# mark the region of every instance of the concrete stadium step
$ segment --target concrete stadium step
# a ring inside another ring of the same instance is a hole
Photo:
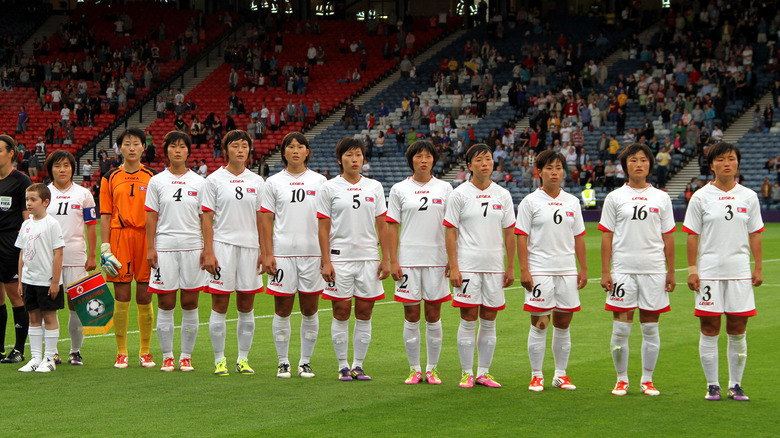
[[[31,36],[22,46],[23,53],[31,54],[33,49],[33,42],[36,38],[41,42],[44,38],[48,38],[59,31],[61,25],[68,21],[68,15],[52,14]]]

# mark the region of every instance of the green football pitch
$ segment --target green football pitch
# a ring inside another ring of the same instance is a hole
[[[574,436],[612,435],[671,436],[702,436],[728,432],[751,436],[777,436],[778,388],[761,386],[761,379],[771,383],[780,359],[777,341],[780,325],[780,224],[768,224],[763,235],[764,285],[756,289],[758,316],[751,319],[748,328],[749,355],[743,385],[751,398],[749,403],[704,401],[706,385],[698,358],[698,320],[693,315],[693,296],[685,284],[685,235],[676,232],[677,287],[671,296],[672,311],[661,316],[661,352],[654,380],[662,395],[650,398],[639,393],[641,332],[637,320],[630,339],[629,395],[618,398],[610,394],[616,378],[609,350],[612,314],[604,310],[604,293],[599,286],[601,234],[591,222],[586,237],[590,283],[581,291],[582,311],[576,314],[571,329],[573,346],[568,371],[578,390],[567,391],[551,388],[553,365],[550,333],[545,363],[546,387],[542,393],[529,393],[530,368],[526,348],[530,316],[522,310],[523,292],[518,281],[506,291],[507,309],[498,315],[498,343],[491,371],[504,388],[458,388],[460,369],[455,340],[459,317],[457,309],[443,305],[444,344],[439,367],[443,385],[403,385],[409,370],[402,339],[403,313],[401,305],[392,301],[392,282],[385,280],[386,299],[376,304],[373,317],[373,338],[364,367],[374,380],[370,382],[339,382],[336,377],[337,365],[330,339],[330,304],[321,301],[319,340],[312,361],[316,379],[276,379],[277,358],[271,334],[273,299],[266,294],[256,297],[256,333],[249,359],[257,374],[215,377],[208,328],[210,298],[203,293],[200,302],[200,331],[193,357],[194,373],[164,372],[141,368],[132,359],[127,370],[114,370],[115,348],[113,334],[86,337],[82,351],[86,365],[80,368],[64,364],[51,374],[19,373],[16,365],[0,365],[0,381],[4,382],[2,393],[2,431],[10,436],[40,434],[92,436],[166,435],[177,436],[255,435],[364,436],[368,435],[449,436],[483,433],[506,435],[544,434]],[[230,364],[237,354],[235,305],[228,315],[227,357]],[[291,363],[298,364],[300,313],[292,315]],[[720,380],[723,387],[728,383],[725,330],[720,339]],[[67,312],[60,311],[60,354],[68,356]],[[138,351],[136,310],[131,306],[129,351]],[[159,366],[162,360],[156,333],[152,340],[152,352]],[[180,332],[177,326],[173,352],[178,359]],[[6,343],[13,341],[11,315]],[[425,365],[425,346],[423,341],[422,361]]]

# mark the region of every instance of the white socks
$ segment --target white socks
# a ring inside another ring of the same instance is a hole
[[[410,322],[405,320],[404,322],[403,339],[410,367],[413,371],[421,372],[420,357],[420,332],[419,328],[420,322]]]
[[[746,334],[742,334],[740,335],[728,335],[728,344],[727,353],[729,368],[729,388],[733,388],[737,384],[741,385],[741,381],[746,364],[747,354]]]
[[[255,322],[253,309],[248,312],[238,312],[237,336],[238,342],[238,361],[244,360],[248,358],[248,354],[251,348],[255,330]]]
[[[348,331],[349,321],[341,321],[333,318],[332,322],[331,331],[332,342],[339,365],[339,369],[349,368],[348,357]]]
[[[570,354],[571,346],[570,329],[561,329],[553,327],[553,335],[552,344],[555,366],[555,377],[565,376]]]
[[[353,363],[352,368],[362,367],[363,362],[365,358],[370,344],[372,328],[371,319],[363,320],[356,319],[353,334]]]
[[[83,326],[75,310],[69,311],[68,330],[71,341],[71,346],[70,353],[79,352],[83,344],[84,337],[83,330]]]
[[[461,319],[457,335],[458,351],[463,373],[473,374],[473,369],[474,355],[476,340],[476,329],[477,321],[468,321]]]
[[[59,327],[56,328],[44,330],[45,348],[45,357],[52,360],[57,352],[57,345],[59,337]]]
[[[442,345],[443,333],[441,321],[440,320],[433,323],[426,322],[426,336],[427,358],[426,372],[432,371],[437,365],[441,353]]]
[[[719,385],[718,376],[718,335],[714,336],[707,336],[701,333],[699,345],[700,358],[702,366],[708,385]]]
[[[209,321],[209,329],[215,360],[215,365],[221,360],[225,358],[224,354],[226,333],[226,314],[216,312],[212,309]]]
[[[290,337],[291,332],[290,317],[284,317],[274,314],[272,325],[272,333],[278,357],[279,364],[289,364],[288,354]]]
[[[299,362],[299,366],[310,362],[318,337],[319,327],[319,322],[318,315],[316,312],[310,316],[302,315],[301,328],[300,326],[301,348],[301,357]]]
[[[157,332],[161,350],[164,358],[173,358],[173,345],[174,323],[174,310],[164,310],[158,307],[157,326]]]
[[[629,337],[631,330],[632,324],[628,322],[613,321],[613,329],[610,344],[613,361],[619,382],[620,381],[629,382],[627,372],[629,356]]]
[[[642,349],[642,365],[643,369],[641,383],[652,381],[653,373],[659,355],[660,343],[660,337],[658,327],[658,323],[642,323],[641,326],[643,336]]]
[[[481,376],[487,374],[493,358],[497,339],[496,334],[496,322],[482,319],[480,318],[479,323],[480,325],[477,337],[478,353],[478,365],[477,376]]]
[[[30,351],[32,359],[42,360],[43,356],[43,346],[44,330],[42,326],[38,326],[36,327],[30,326],[28,330],[28,334],[30,345]]]
[[[545,354],[547,329],[540,329],[534,326],[531,326],[529,331],[528,344],[528,351],[532,372],[532,377],[543,377],[542,368]]]
[[[199,324],[198,308],[190,310],[182,310],[181,342],[181,354],[180,359],[191,358],[191,357],[197,337]]]

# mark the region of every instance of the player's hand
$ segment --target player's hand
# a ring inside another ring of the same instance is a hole
[[[97,265],[94,255],[90,257],[88,254],[87,260],[85,264],[85,271],[88,272],[92,271],[96,269]]]
[[[586,285],[588,280],[587,275],[587,270],[583,269],[580,269],[577,276],[577,286],[578,290],[579,290],[583,289]]]
[[[110,243],[102,243],[101,248],[101,270],[107,275],[111,277],[115,277],[119,274],[119,270],[122,268],[122,263],[112,254],[111,247]]]
[[[666,289],[665,287],[666,292],[673,292],[676,286],[676,282],[675,275],[674,271],[671,271],[667,273],[666,280]]]
[[[335,280],[335,273],[333,267],[331,263],[327,263],[322,266],[321,270],[321,274],[323,278],[326,282],[334,282]]]
[[[533,281],[532,277],[528,271],[525,271],[521,270],[521,275],[520,279],[522,287],[526,290],[531,291],[533,288]]]
[[[605,292],[609,292],[613,290],[614,286],[612,278],[610,272],[605,272],[607,273],[602,273],[602,277],[601,278],[600,283]]]
[[[461,287],[463,283],[462,275],[461,274],[458,268],[452,268],[449,273],[449,277],[450,283],[453,287]]]
[[[21,281],[18,281],[17,284],[18,284],[17,289],[18,294],[20,298],[23,298],[23,287]]]
[[[698,274],[689,274],[687,281],[688,286],[690,290],[694,291],[698,291],[700,287],[700,279]]]
[[[505,271],[503,281],[503,288],[505,288],[509,287],[513,284],[515,280],[514,273],[514,269],[512,268],[507,268]]]
[[[204,253],[203,258],[204,256],[203,268],[212,275],[217,275],[217,271],[219,267],[218,261],[213,253]]]
[[[445,266],[445,277],[449,277],[450,268],[450,264],[449,261],[448,261]]]
[[[388,261],[384,260],[382,260],[377,271],[379,280],[383,280],[387,278],[390,274],[390,265]]]
[[[752,284],[755,288],[756,287],[760,286],[763,282],[763,278],[762,271],[758,270],[754,270],[752,276]]]
[[[158,269],[158,261],[157,252],[154,248],[150,247],[148,248],[147,257],[147,261],[150,267],[154,269]]]
[[[277,268],[276,267],[275,257],[272,255],[266,255],[264,260],[263,263],[265,269],[265,273],[269,275],[276,275]]]
[[[59,284],[55,285],[51,284],[49,288],[48,294],[52,300],[55,300],[59,292],[60,287]]]
[[[262,275],[264,273],[263,264],[264,260],[264,256],[262,255],[258,255],[257,261],[256,268],[258,275]]]
[[[397,263],[395,264],[391,264],[391,273],[392,277],[395,281],[399,281],[402,279],[403,275],[402,268]]]

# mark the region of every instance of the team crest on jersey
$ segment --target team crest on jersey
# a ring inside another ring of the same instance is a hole
[[[257,191],[253,188],[248,188],[247,187],[246,192],[250,194],[255,194],[256,192]]]
[[[139,189],[141,191],[145,191],[143,192],[147,191],[147,186],[140,186]]]
[[[375,202],[374,197],[368,197],[368,196],[364,198],[366,202],[373,202],[371,203]]]
[[[569,217],[574,217],[575,215],[575,213],[571,211],[566,211],[566,216]]]
[[[493,210],[502,210],[502,205],[500,204],[493,204],[492,207]]]
[[[81,208],[80,204],[71,204],[70,207],[71,209],[76,210],[80,210]]]
[[[438,198],[433,198],[431,202],[433,203],[431,204],[436,204],[441,205],[443,204],[443,200]]]
[[[0,199],[0,210],[4,211],[8,211],[11,208],[12,204],[12,200],[13,198],[9,196],[1,196]]]
[[[307,190],[305,195],[314,196],[316,195],[316,191],[312,190]]]
[[[196,191],[189,191],[187,192],[188,196],[197,196],[198,194],[198,192]]]
[[[747,213],[747,209],[743,207],[737,207],[737,212],[740,213]]]

